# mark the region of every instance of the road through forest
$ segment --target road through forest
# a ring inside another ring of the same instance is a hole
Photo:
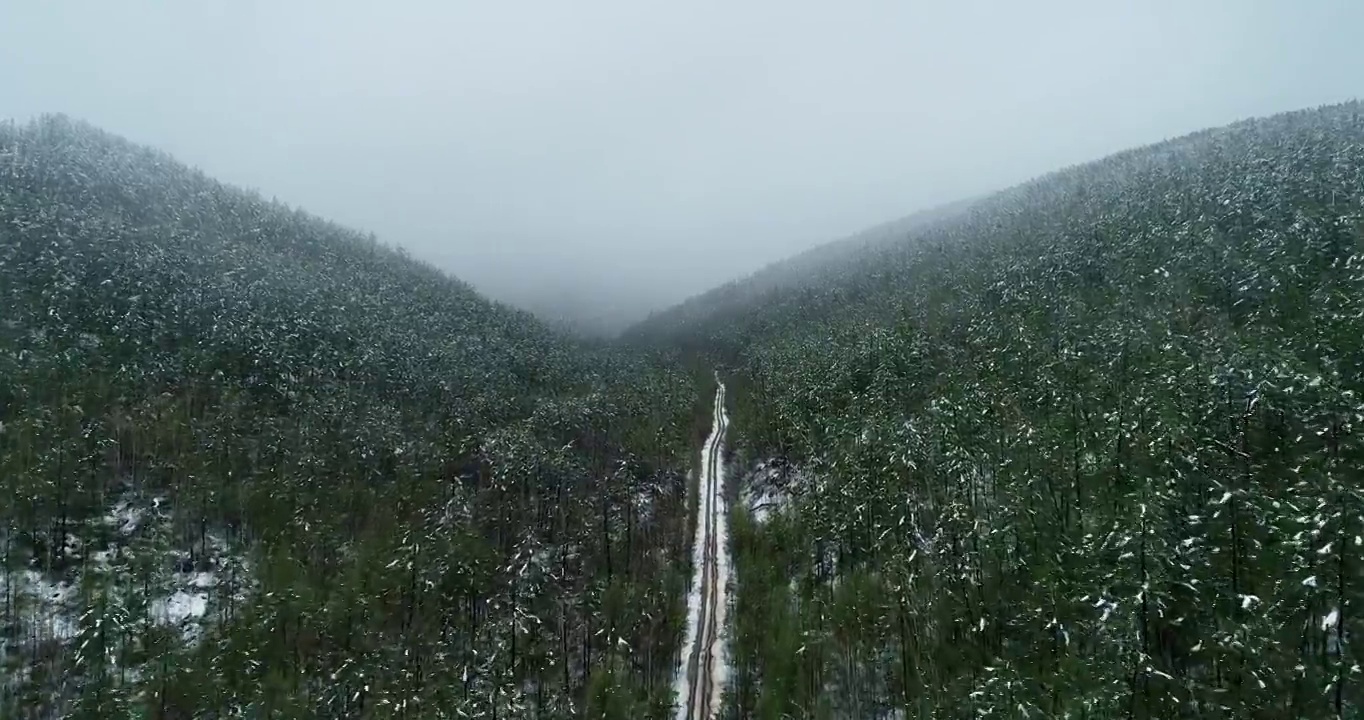
[[[728,512],[723,495],[724,470],[723,463],[725,433],[729,424],[725,408],[725,386],[717,380],[712,430],[702,449],[701,473],[697,485],[697,519],[693,550],[693,574],[687,598],[687,628],[681,655],[681,665],[676,682],[678,720],[711,720],[718,715],[723,687],[728,675],[728,661],[722,636],[728,604],[729,580],[728,531]]]

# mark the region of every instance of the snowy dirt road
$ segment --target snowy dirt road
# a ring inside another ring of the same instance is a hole
[[[719,382],[716,393],[711,434],[702,448],[702,468],[697,487],[697,520],[693,550],[693,574],[687,598],[687,628],[681,656],[681,665],[676,682],[678,720],[711,720],[719,713],[724,683],[728,675],[728,660],[722,636],[728,604],[730,562],[728,555],[728,512],[723,495],[724,471],[723,462],[725,433],[729,422],[725,409],[725,386]]]

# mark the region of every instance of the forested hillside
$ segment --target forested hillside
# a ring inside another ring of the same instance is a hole
[[[729,368],[744,464],[778,454],[796,463],[806,479],[788,508],[763,519],[736,506],[733,526],[738,584],[731,708],[738,717],[1071,717],[1323,718],[1357,716],[1364,693],[1356,635],[1364,605],[1364,141],[1364,106],[1354,103],[1248,121],[1123,153],[1031,181],[859,254],[810,280],[731,302],[716,295],[692,303],[709,311],[663,315],[629,334],[638,341],[699,347]]]
[[[683,493],[695,446],[709,424],[710,377],[655,358],[570,341],[518,312],[484,301],[463,284],[349,230],[212,180],[168,157],[61,117],[0,126],[0,592],[0,717],[565,717],[608,709],[624,718],[669,701],[687,565]]]
[[[909,234],[955,217],[972,205],[969,201],[959,201],[910,215],[768,265],[745,277],[731,281],[660,312],[626,330],[623,339],[635,346],[654,344],[676,350],[703,355],[714,352],[713,338],[705,331],[720,318],[739,318],[774,298],[809,290],[827,281],[829,274],[847,272],[859,273],[865,269],[862,264],[868,256],[895,246]]]

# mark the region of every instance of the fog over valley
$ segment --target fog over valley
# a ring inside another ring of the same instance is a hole
[[[934,205],[995,190],[1054,169],[1200,128],[1290,108],[1344,100],[1364,92],[1356,29],[1364,25],[1364,7],[1351,2],[1158,2],[1113,4],[1066,0],[1030,2],[688,3],[245,2],[173,3],[131,2],[10,3],[0,24],[0,116],[22,119],[57,111],[166,151],[226,182],[244,185],[407,249],[495,297],[548,313],[555,307],[596,327],[613,328],[795,252]]]

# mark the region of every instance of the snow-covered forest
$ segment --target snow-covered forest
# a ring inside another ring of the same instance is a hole
[[[462,284],[367,237],[206,177],[166,156],[60,116],[0,127],[0,662],[0,718],[568,717],[609,708],[622,718],[669,705],[688,568],[684,488],[709,422],[712,376],[662,358],[569,340],[522,313],[485,301]]]
[[[164,155],[59,115],[0,127],[0,718],[634,718],[675,716],[686,626],[698,508],[723,499],[713,573],[730,599],[707,626],[724,718],[1334,718],[1358,715],[1364,679],[1356,640],[1364,586],[1364,105],[1352,103],[1245,121],[1069,168],[997,194],[919,214],[782,263],[654,316],[613,343],[572,338],[373,238],[219,182]],[[703,476],[726,484],[696,502]]]
[[[743,282],[698,299],[631,332],[640,344],[686,344],[726,364],[735,401],[733,430],[744,468],[775,455],[805,479],[777,513],[740,503],[732,520],[737,583],[731,717],[1335,718],[1357,716],[1364,691],[1356,634],[1364,599],[1364,105],[1351,103],[1234,124],[1070,168],[933,218],[893,243],[850,249],[822,272],[773,268],[747,293]]]

